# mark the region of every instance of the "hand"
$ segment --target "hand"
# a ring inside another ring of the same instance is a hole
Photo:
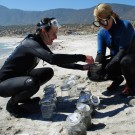
[[[105,68],[108,73],[112,72],[113,69],[114,71],[117,65],[118,65],[119,61],[117,57],[114,58],[107,64]]]
[[[94,60],[92,56],[86,56],[86,58],[85,62],[89,64],[93,64],[94,62]]]
[[[83,65],[83,70],[89,70],[90,66],[90,64],[85,64],[87,65]]]

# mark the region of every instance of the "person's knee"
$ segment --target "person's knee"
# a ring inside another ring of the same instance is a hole
[[[8,93],[4,90],[7,89],[8,89],[4,83],[2,81],[0,84],[0,96],[3,97],[9,97]]]
[[[54,72],[52,68],[49,68],[49,72],[50,74],[49,75],[50,79],[54,76]]]
[[[132,66],[133,62],[132,57],[128,56],[126,56],[121,60],[120,64],[122,68],[123,67],[124,69],[124,67],[128,67]]]
[[[0,90],[0,97],[5,97],[3,98],[10,97],[2,90]]]
[[[25,85],[25,89],[31,90],[35,93],[38,91],[40,86],[39,85],[39,81],[36,79],[32,77],[31,77],[27,79],[26,78]]]

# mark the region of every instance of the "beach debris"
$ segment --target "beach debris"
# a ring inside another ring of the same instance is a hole
[[[135,106],[135,99],[131,99],[131,102],[130,100],[129,105],[134,106]]]

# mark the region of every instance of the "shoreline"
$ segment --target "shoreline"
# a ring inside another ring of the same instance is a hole
[[[20,41],[24,38],[20,37],[17,37],[13,36],[9,37],[5,36],[6,37],[0,37],[0,42],[6,43],[9,42],[15,42],[15,43]]]

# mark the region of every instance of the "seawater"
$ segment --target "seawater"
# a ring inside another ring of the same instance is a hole
[[[0,68],[2,66],[5,60],[12,52],[18,44],[19,43],[13,42],[6,42],[8,43],[4,42],[0,42]]]

